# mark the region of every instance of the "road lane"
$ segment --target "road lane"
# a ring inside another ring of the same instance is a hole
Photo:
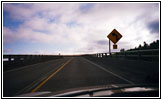
[[[136,84],[127,79],[122,77],[122,76],[119,75],[114,73],[115,72],[112,72],[105,68],[93,62],[86,59],[85,60],[92,64],[105,71],[108,73],[109,73],[121,79],[126,81],[127,82],[131,84]]]
[[[39,81],[43,81],[41,80],[47,77],[52,73],[55,71],[63,64],[68,60],[71,58],[67,57],[66,57],[64,58],[50,61],[37,64],[31,65],[29,66],[31,67],[25,67],[18,70],[6,72],[3,73],[3,96],[12,96],[17,95],[22,93],[26,93],[29,92],[30,88],[31,88],[39,83]]]
[[[48,77],[41,82],[37,87],[32,90],[32,93],[36,91],[43,85],[50,79],[57,73],[62,69],[69,63],[71,63],[69,62],[73,59],[72,58],[70,59],[66,62],[58,69],[54,72]]]
[[[155,70],[157,65],[153,63],[145,63],[137,61],[131,61],[108,59],[99,59],[97,58],[87,59],[83,57],[74,57],[70,62],[71,57],[64,57],[64,58],[38,64],[22,68],[21,69],[3,73],[3,90],[4,96],[13,96],[30,92],[37,87],[40,87],[35,90],[32,92],[46,91],[57,92],[59,91],[77,88],[93,87],[104,85],[111,85],[120,84],[120,85],[136,83],[135,84],[147,83],[145,81],[145,76]],[[157,78],[154,74],[150,74],[150,75],[154,75],[153,78]],[[42,86],[40,84],[43,82]]]
[[[134,82],[136,84],[158,84],[159,82],[159,63],[157,62],[152,62],[137,60],[122,59],[118,58],[114,59],[116,58],[112,58],[106,57],[108,58],[89,57],[85,57],[90,61],[95,62],[95,64],[97,64],[110,71],[119,75],[124,78],[129,79],[129,81]]]
[[[53,92],[65,90],[74,88],[78,88],[92,86],[106,85],[111,84],[130,84],[130,83],[113,75],[110,73],[108,73],[99,68],[85,60],[84,58],[80,57],[74,57],[70,63],[65,66],[62,70],[49,80],[36,91],[36,92],[41,91],[49,91]]]

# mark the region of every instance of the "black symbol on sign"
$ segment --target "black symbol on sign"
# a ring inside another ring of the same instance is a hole
[[[117,41],[119,40],[118,36],[116,35],[118,34],[112,33],[112,36],[115,36]]]

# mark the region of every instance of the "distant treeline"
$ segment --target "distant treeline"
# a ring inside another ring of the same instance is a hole
[[[152,43],[148,44],[145,42],[143,42],[143,46],[140,44],[139,46],[132,49],[128,49],[127,51],[140,50],[154,49],[159,49],[159,40],[155,40],[157,41],[153,41]],[[123,52],[121,51],[125,51],[125,49],[121,49],[120,51]]]

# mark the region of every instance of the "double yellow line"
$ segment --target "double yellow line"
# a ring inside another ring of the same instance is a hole
[[[57,70],[48,77],[36,87],[31,91],[32,93],[36,91],[44,84],[50,79],[58,72],[68,64],[73,58],[70,59],[63,65]]]

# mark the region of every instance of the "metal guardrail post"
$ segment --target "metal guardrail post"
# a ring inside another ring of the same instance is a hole
[[[18,56],[14,56],[16,57],[12,57],[14,58],[14,62],[20,62],[20,57]]]
[[[105,53],[105,57],[107,57],[107,53]]]
[[[102,58],[104,57],[103,53],[101,54]]]
[[[9,56],[8,59],[9,62],[11,62],[11,56]]]

